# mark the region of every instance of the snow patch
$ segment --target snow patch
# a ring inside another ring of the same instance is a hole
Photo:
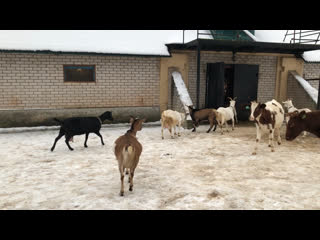
[[[193,104],[187,89],[180,73],[175,71],[175,72],[172,73],[173,79],[180,99],[184,107],[186,113],[190,113],[189,112],[188,106],[194,105]],[[187,118],[187,120],[191,120],[190,115],[188,115]]]
[[[316,50],[312,51],[307,51],[302,54],[303,59],[308,62],[316,62],[320,60],[320,50]]]

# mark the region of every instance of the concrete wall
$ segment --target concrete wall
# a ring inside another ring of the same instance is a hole
[[[116,107],[114,108],[88,108],[66,109],[40,109],[18,110],[0,110],[0,127],[4,128],[11,127],[24,127],[41,126],[45,126],[58,125],[52,118],[57,118],[61,120],[69,117],[80,116],[84,117],[87,116],[99,116],[106,111],[111,111],[113,116],[114,120],[113,122],[106,120],[104,124],[114,123],[129,122],[130,115],[137,117],[146,117],[148,121],[152,122],[155,121],[159,121],[160,117],[159,115],[160,111],[159,107],[122,107],[118,108]]]

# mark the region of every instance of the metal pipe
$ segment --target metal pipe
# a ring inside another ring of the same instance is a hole
[[[200,94],[200,57],[201,53],[200,42],[198,42],[197,51],[197,77],[196,94],[196,106],[199,110],[200,100],[199,101]]]
[[[185,42],[184,40],[185,36],[185,30],[183,30],[183,45]]]
[[[320,110],[320,82],[319,80],[318,94],[317,106],[317,110]]]

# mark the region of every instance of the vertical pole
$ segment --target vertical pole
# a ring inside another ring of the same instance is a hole
[[[184,40],[185,34],[185,30],[183,30],[183,45],[185,41]]]
[[[199,108],[199,103],[200,87],[200,54],[201,56],[200,51],[201,53],[200,44],[198,40],[197,53],[197,77],[196,94],[196,105],[197,103],[196,108],[200,109]]]
[[[300,32],[299,43],[301,43],[301,29]]]
[[[320,110],[320,79],[319,81],[318,94],[317,106],[317,110]]]

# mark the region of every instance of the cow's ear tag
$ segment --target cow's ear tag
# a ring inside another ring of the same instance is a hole
[[[301,118],[304,119],[306,118],[306,114],[304,114],[304,116],[303,114]]]
[[[250,106],[246,106],[245,108],[246,110],[250,110]]]

